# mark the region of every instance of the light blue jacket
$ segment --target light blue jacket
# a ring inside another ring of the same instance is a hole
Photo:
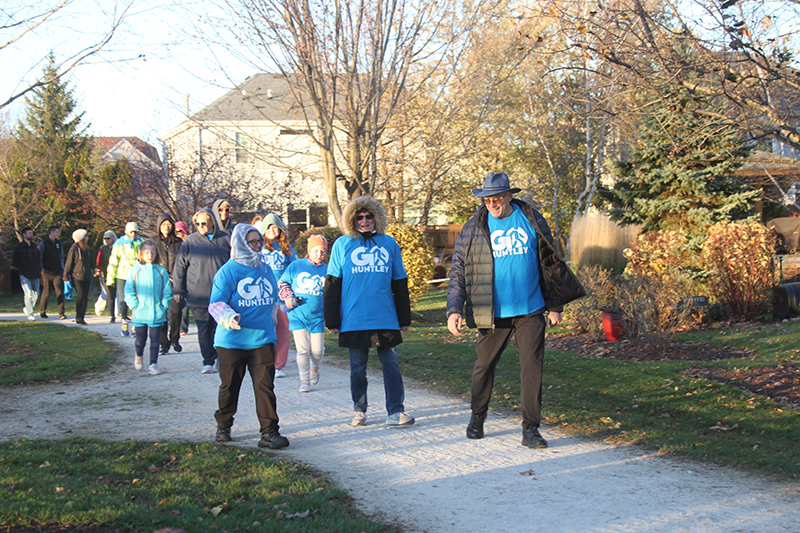
[[[136,326],[146,325],[152,327],[161,326],[167,319],[167,314],[172,298],[172,289],[168,272],[163,267],[153,264],[142,264],[137,261],[131,269],[125,285],[125,293],[124,298],[127,305],[133,312],[132,323]]]

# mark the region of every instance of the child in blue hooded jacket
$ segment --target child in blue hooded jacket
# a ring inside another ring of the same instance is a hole
[[[172,289],[168,271],[158,264],[159,256],[156,243],[148,239],[141,243],[138,252],[138,260],[131,269],[125,284],[124,297],[126,304],[133,312],[132,322],[135,329],[135,347],[136,351],[134,368],[140,371],[143,367],[143,355],[148,336],[150,340],[150,361],[148,371],[150,375],[157,375],[162,373],[157,364],[160,346],[160,328],[167,321],[167,311],[172,300]]]

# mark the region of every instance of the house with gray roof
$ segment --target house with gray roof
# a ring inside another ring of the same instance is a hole
[[[224,192],[229,199],[238,202],[241,213],[256,214],[272,211],[282,216],[294,233],[312,226],[324,226],[334,223],[327,210],[327,194],[321,172],[319,151],[311,135],[314,117],[307,117],[287,78],[279,74],[259,73],[252,76],[176,126],[160,138],[167,146],[167,165],[171,176],[178,176],[182,179],[205,180]]]

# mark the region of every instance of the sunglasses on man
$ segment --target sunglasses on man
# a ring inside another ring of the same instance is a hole
[[[374,215],[372,213],[368,213],[370,214],[358,215],[356,216],[356,220],[359,221],[364,220],[362,219],[372,220],[374,219]]]

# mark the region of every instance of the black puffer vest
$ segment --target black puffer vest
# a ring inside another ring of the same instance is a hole
[[[451,267],[447,303],[447,316],[453,313],[462,313],[469,328],[492,328],[494,323],[493,291],[494,267],[488,224],[488,209],[482,205],[473,217],[463,227],[456,244]],[[585,295],[585,291],[575,276],[558,256],[549,227],[540,213],[524,202],[515,199],[511,202],[520,208],[536,232],[538,244],[537,249],[542,293],[548,310],[561,312],[565,304]]]

